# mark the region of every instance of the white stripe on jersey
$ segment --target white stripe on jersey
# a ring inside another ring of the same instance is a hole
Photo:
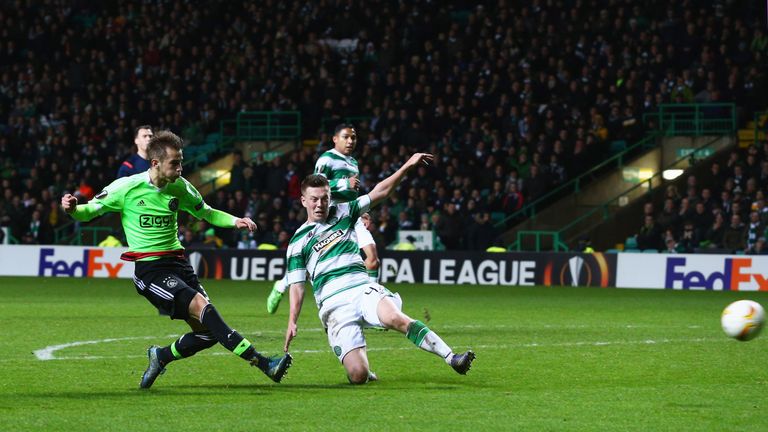
[[[315,167],[315,173],[320,173],[320,167],[329,167],[334,173],[341,171],[348,171],[354,173],[350,175],[334,175],[328,178],[331,179],[336,179],[344,177],[350,177],[355,174],[359,174],[359,170],[357,162],[353,157],[344,155],[334,149],[330,149],[321,155],[316,162]]]

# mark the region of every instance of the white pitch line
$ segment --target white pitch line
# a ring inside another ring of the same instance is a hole
[[[655,340],[651,339],[628,341],[585,341],[554,343],[538,343],[479,345],[472,346],[473,349],[514,349],[560,347],[596,347],[622,345],[651,345],[673,343],[688,343],[719,342],[728,341],[728,338],[689,338],[687,339],[661,339]],[[143,358],[147,355],[96,356],[92,355],[76,356],[56,356],[55,353],[63,349],[79,346],[130,340],[151,339],[158,338],[153,336],[139,337],[111,338],[98,340],[80,341],[57,345],[52,345],[39,350],[35,350],[34,353],[38,360],[44,361],[55,360],[97,360],[108,359]],[[411,346],[392,348],[388,347],[380,348],[367,347],[367,351],[390,351],[413,350]],[[295,354],[313,354],[329,352],[329,349],[318,349],[314,350],[291,350]],[[232,355],[227,352],[212,352],[207,355]]]
[[[83,341],[78,341],[56,345],[51,345],[38,350],[33,351],[33,354],[40,360],[53,360],[57,359],[54,355],[55,352],[63,349],[79,346],[113,342],[130,340],[153,339],[157,337],[143,336],[140,337],[107,338],[106,339]]]

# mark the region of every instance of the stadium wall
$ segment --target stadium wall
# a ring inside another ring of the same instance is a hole
[[[620,253],[616,254],[592,253],[532,253],[520,252],[498,253],[472,252],[411,252],[381,251],[381,283],[451,284],[516,286],[582,286],[632,288],[753,291],[768,289],[768,256]],[[69,246],[14,246],[0,246],[0,276],[89,277],[132,278],[134,264],[120,260],[120,254],[128,249]],[[285,259],[283,251],[236,250],[222,249],[187,250],[190,262],[201,278],[261,281],[275,280],[283,276]]]

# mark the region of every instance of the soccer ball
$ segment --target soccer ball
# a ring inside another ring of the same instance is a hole
[[[765,313],[763,307],[756,302],[749,300],[739,300],[728,305],[721,314],[721,324],[724,331],[728,336],[741,341],[747,341],[756,337],[762,329],[764,323]]]

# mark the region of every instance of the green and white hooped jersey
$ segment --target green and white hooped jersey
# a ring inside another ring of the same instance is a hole
[[[160,189],[150,182],[149,171],[115,180],[86,204],[78,205],[76,210],[72,215],[75,220],[86,221],[109,212],[121,213],[121,220],[131,252],[157,252],[183,249],[178,237],[177,212],[183,210],[199,219],[205,219],[217,226],[234,227],[235,217],[224,212],[212,209],[203,199],[201,195],[194,186],[182,177]]]
[[[316,163],[314,173],[325,176],[329,181],[332,201],[338,203],[348,202],[354,200],[358,197],[358,191],[355,189],[350,189],[347,179],[359,174],[358,162],[352,157],[344,155],[334,149],[330,149],[322,154],[318,159]]]
[[[354,226],[360,215],[369,209],[371,201],[367,194],[353,201],[331,205],[325,223],[306,223],[299,228],[290,240],[287,252],[288,259],[286,280],[289,285],[305,282],[308,274],[318,308],[330,297],[343,291],[364,285],[370,282],[359,248]]]

